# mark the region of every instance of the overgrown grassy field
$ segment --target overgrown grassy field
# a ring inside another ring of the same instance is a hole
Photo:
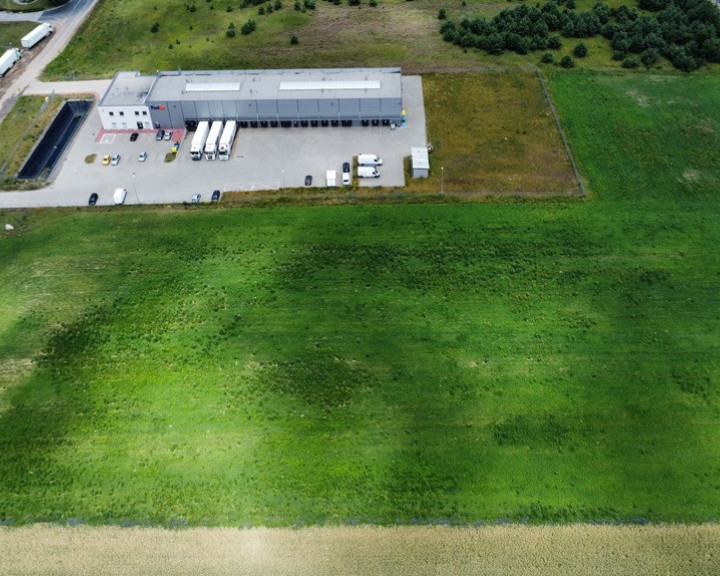
[[[3,53],[9,46],[21,48],[20,39],[35,27],[37,26],[37,22],[2,22],[0,25],[0,45]]]
[[[173,1],[153,4],[136,0],[125,0],[117,3],[100,3],[59,58],[55,59],[44,72],[45,79],[66,79],[71,71],[79,77],[107,77],[122,69],[152,73],[157,70],[190,69],[401,66],[410,71],[438,71],[476,67],[539,64],[541,56],[539,52],[523,56],[508,52],[499,58],[474,49],[465,52],[456,46],[444,42],[439,32],[441,22],[437,19],[439,8],[446,7],[448,17],[455,20],[480,16],[491,17],[502,10],[516,6],[500,0],[458,2],[451,6],[432,0],[379,0],[375,8],[364,1],[358,8],[317,0],[315,10],[295,11],[293,0],[282,0],[283,8],[260,16],[257,7],[239,8],[240,3],[215,0],[188,2]],[[589,57],[576,62],[579,67],[619,68],[620,63],[610,60],[611,51],[606,40],[598,38],[586,41],[590,48]],[[567,38],[562,49],[556,53],[556,61],[571,53],[577,41]],[[250,19],[256,20],[257,30],[249,35],[241,35],[240,28]],[[228,39],[226,33],[231,23],[235,26],[236,36]],[[592,2],[580,2],[582,9],[591,9]],[[150,32],[155,21],[160,25],[156,33]],[[290,44],[294,35],[300,43]],[[124,31],[121,36],[116,33],[120,26]],[[625,3],[614,0],[610,5]]]
[[[718,78],[698,76],[678,78],[573,73],[551,78],[550,84],[594,195],[591,201],[500,204],[121,210],[4,213],[18,228],[0,242],[0,514],[10,524],[42,520],[151,524],[298,525],[309,523],[473,522],[506,519],[535,522],[603,519],[697,521],[717,519],[720,489],[719,292],[718,176],[709,160],[718,148]]]
[[[425,180],[409,180],[412,191],[436,193],[443,189],[446,194],[457,194],[465,197],[496,195],[530,195],[534,196],[565,195],[580,192],[567,154],[536,71],[515,69],[510,71],[458,74],[431,74],[422,76],[428,137],[433,145],[431,176]]]

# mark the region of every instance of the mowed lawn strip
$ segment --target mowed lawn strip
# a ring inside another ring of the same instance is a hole
[[[550,87],[592,193],[591,201],[440,205],[24,211],[2,214],[17,227],[0,245],[0,392],[0,512],[7,525],[39,521],[184,525],[263,525],[594,521],[708,521],[717,517],[720,465],[716,444],[720,421],[717,279],[720,275],[717,178],[707,160],[717,148],[718,80],[698,75],[678,81],[655,76],[583,75],[551,76]],[[604,127],[610,110],[627,122]],[[635,141],[649,142],[629,160]],[[693,113],[677,112],[676,102],[683,102]],[[681,178],[691,168],[700,176]]]

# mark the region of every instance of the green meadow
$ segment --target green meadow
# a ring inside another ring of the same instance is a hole
[[[585,199],[422,205],[121,208],[4,212],[1,219],[17,227],[0,241],[0,517],[7,525],[41,521],[168,525],[261,525],[607,521],[699,522],[717,520],[720,491],[720,340],[718,152],[719,78],[573,72],[550,75],[548,83],[590,194]]]

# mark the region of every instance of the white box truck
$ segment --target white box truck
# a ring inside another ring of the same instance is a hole
[[[329,187],[333,187],[337,186],[337,179],[336,170],[327,170],[326,173],[326,186]]]
[[[190,151],[191,158],[194,160],[201,160],[204,148],[208,135],[210,129],[210,125],[208,121],[200,121],[197,127],[195,133],[191,142]]]
[[[214,121],[211,126],[209,134],[206,142],[204,151],[206,160],[215,160],[217,153],[219,139],[223,130],[223,121]]]
[[[53,31],[52,25],[45,23],[41,23],[21,39],[21,44],[24,48],[29,49],[33,47],[46,37],[50,35]]]
[[[380,174],[375,166],[358,166],[357,170],[357,174],[359,178],[379,178]]]
[[[237,123],[235,120],[231,120],[226,123],[219,141],[218,150],[218,156],[220,160],[229,160],[237,130]]]
[[[358,156],[358,166],[378,166],[383,164],[382,158],[374,154],[359,153]]]
[[[0,58],[0,76],[4,76],[7,71],[11,69],[14,64],[20,59],[21,55],[20,50],[13,48],[6,51]]]
[[[117,188],[114,193],[114,202],[116,205],[120,205],[124,204],[127,194],[127,190],[123,188]]]

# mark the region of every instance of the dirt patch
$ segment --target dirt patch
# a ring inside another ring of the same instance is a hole
[[[554,526],[501,526],[470,528],[444,527],[325,527],[301,529],[231,529],[227,528],[175,530],[148,528],[34,526],[0,529],[0,547],[3,551],[3,575],[62,574],[148,575],[152,574],[313,575],[377,576],[387,574],[416,576],[442,574],[447,576],[472,574],[495,575],[626,575],[638,576],[663,574],[708,576],[720,573],[720,525],[677,526],[608,526],[586,525]]]
[[[650,105],[649,101],[647,97],[636,90],[628,90],[627,95],[631,97],[640,107],[644,108],[648,108]]]

